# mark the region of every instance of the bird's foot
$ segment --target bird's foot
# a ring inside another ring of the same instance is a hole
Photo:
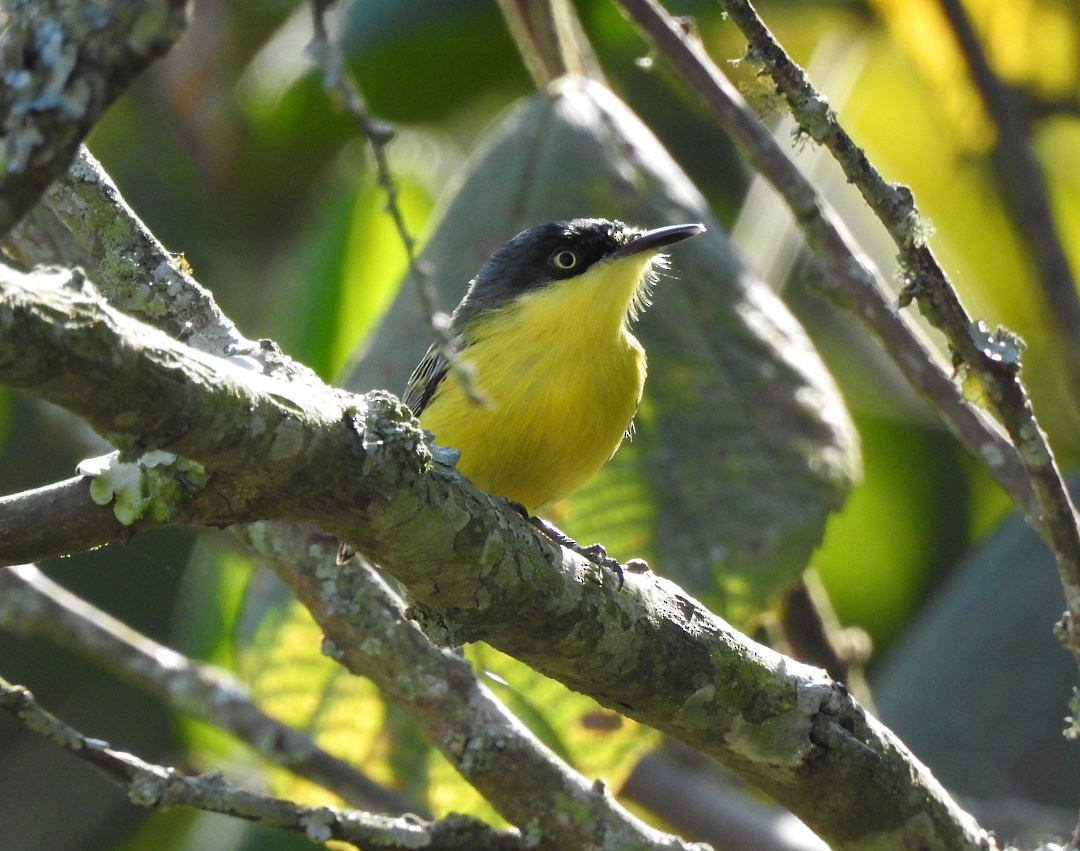
[[[608,555],[603,545],[599,543],[584,546],[579,544],[551,523],[536,516],[530,516],[526,515],[526,519],[535,526],[547,537],[557,543],[581,555],[600,567],[610,570],[618,578],[617,590],[621,590],[624,584],[624,570],[622,565],[615,559]],[[644,561],[636,559],[627,564],[633,572],[639,572],[639,565],[644,565]]]
[[[609,569],[616,575],[618,582],[616,590],[621,590],[625,580],[623,566],[615,559],[608,555],[603,545],[598,542],[585,546],[579,545],[570,538],[563,545],[583,556],[603,568]]]
[[[350,545],[343,541],[340,541],[336,555],[336,564],[339,566],[346,564],[354,556],[356,551]]]
[[[524,520],[531,520],[533,519],[529,512],[522,503],[507,499],[506,501],[511,509],[512,509],[521,516]]]

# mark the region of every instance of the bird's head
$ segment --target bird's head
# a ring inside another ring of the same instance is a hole
[[[629,315],[632,319],[646,304],[655,269],[663,266],[662,249],[705,231],[701,224],[685,224],[645,230],[607,219],[574,219],[543,224],[523,231],[496,250],[471,283],[468,292],[454,314],[454,326],[460,329],[484,314],[535,298],[558,298],[566,311],[580,310],[584,316],[612,315],[622,322]]]

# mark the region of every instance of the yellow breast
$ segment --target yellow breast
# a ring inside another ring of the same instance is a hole
[[[645,352],[626,327],[627,309],[649,261],[645,256],[637,263],[612,264],[573,280],[548,285],[476,320],[467,330],[468,343],[461,360],[472,369],[475,386],[485,401],[481,404],[467,397],[457,371],[451,370],[419,418],[440,443],[457,448],[461,453],[458,469],[481,488],[520,503],[534,514],[579,488],[610,458],[622,441],[640,400],[646,372]]]

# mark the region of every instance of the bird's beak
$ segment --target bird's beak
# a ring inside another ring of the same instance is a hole
[[[642,232],[635,236],[628,242],[609,255],[613,258],[621,258],[646,251],[656,251],[704,232],[706,227],[699,223],[693,223],[662,227]]]

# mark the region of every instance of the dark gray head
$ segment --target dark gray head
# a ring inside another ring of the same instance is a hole
[[[458,327],[487,310],[498,307],[531,290],[580,275],[598,262],[647,250],[656,250],[703,232],[705,227],[697,223],[648,230],[632,227],[618,221],[602,219],[574,219],[548,223],[524,230],[495,251],[472,282],[465,297],[454,312],[454,325]]]

